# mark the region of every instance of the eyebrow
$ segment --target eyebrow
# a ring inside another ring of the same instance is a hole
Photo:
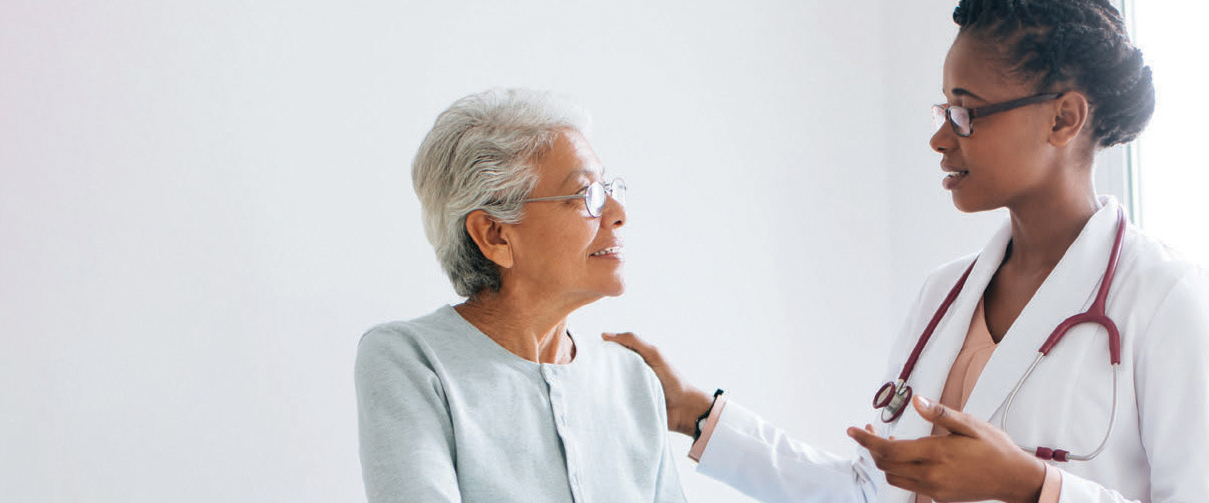
[[[962,88],[955,88],[950,92],[957,97],[968,96],[982,101],[986,101],[985,99],[970,91],[966,89]]]
[[[578,169],[573,171],[566,177],[562,183],[562,186],[566,186],[568,182],[569,182],[577,176],[583,174],[591,175],[598,174],[597,172],[592,170],[586,169]],[[603,174],[600,174],[602,178],[603,178]]]

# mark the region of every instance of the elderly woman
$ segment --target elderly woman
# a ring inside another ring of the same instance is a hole
[[[621,230],[626,218],[621,180],[605,181],[602,165],[583,134],[586,119],[579,109],[548,94],[524,90],[486,91],[461,99],[441,114],[421,145],[413,165],[413,183],[422,205],[427,236],[457,293],[467,300],[413,320],[387,323],[369,330],[360,341],[355,370],[363,473],[369,502],[645,502],[685,501],[665,435],[666,411],[660,383],[639,357],[619,346],[570,333],[566,318],[579,307],[624,292]]]

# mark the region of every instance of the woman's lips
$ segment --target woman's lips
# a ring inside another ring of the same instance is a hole
[[[617,246],[613,246],[591,253],[589,257],[619,259],[623,257],[623,247],[619,245]]]
[[[942,180],[943,187],[947,190],[952,190],[962,182],[969,174],[969,170],[962,170],[946,166],[942,166],[944,173]]]

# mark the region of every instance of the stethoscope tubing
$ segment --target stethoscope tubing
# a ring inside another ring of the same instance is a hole
[[[960,293],[975,265],[976,259],[965,271],[943,301],[940,307],[929,322],[916,345],[909,356],[905,365],[899,376],[899,380],[905,383],[912,372],[923,350],[936,328]]]
[[[1053,449],[1041,446],[1031,448],[1020,445],[1022,449],[1046,460],[1065,461],[1071,460],[1082,461],[1090,460],[1102,452],[1110,437],[1115,424],[1121,344],[1118,327],[1106,314],[1107,297],[1115,276],[1127,223],[1123,209],[1117,208],[1117,229],[1110,257],[1093,303],[1087,311],[1071,316],[1058,325],[1039,349],[1037,356],[1013,388],[1006,400],[1000,419],[1000,428],[1007,432],[1007,417],[1013,402],[1023,384],[1041,361],[1072,328],[1089,322],[1100,326],[1107,331],[1113,377],[1112,406],[1108,430],[1097,448],[1087,455],[1076,455],[1061,449]],[[897,380],[883,385],[875,395],[873,403],[875,408],[882,409],[882,420],[887,423],[895,421],[902,413],[913,394],[911,387],[906,383],[926,345],[938,325],[962,290],[977,261],[977,257],[965,271],[947,295],[927,325],[909,356]]]
[[[1099,455],[1106,446],[1114,427],[1117,408],[1119,364],[1115,363],[1112,366],[1113,381],[1112,394],[1112,404],[1109,424],[1106,433],[1095,450],[1088,454],[1082,455],[1073,454],[1068,451],[1040,446],[1030,447],[1016,443],[1021,449],[1042,459],[1062,462],[1069,461],[1088,461]],[[1027,379],[1046,354],[1038,352],[1037,356],[1022,377],[1016,383],[1005,402],[1003,412],[1000,417],[1000,430],[1008,432],[1007,420],[1013,401]]]

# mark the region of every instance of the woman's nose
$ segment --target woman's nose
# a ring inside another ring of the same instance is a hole
[[[945,153],[953,150],[956,146],[956,135],[948,123],[945,123],[940,126],[932,136],[929,143],[931,148],[938,153]]]
[[[611,196],[607,196],[605,206],[601,218],[603,226],[620,227],[624,225],[627,215],[624,205],[616,199]]]

